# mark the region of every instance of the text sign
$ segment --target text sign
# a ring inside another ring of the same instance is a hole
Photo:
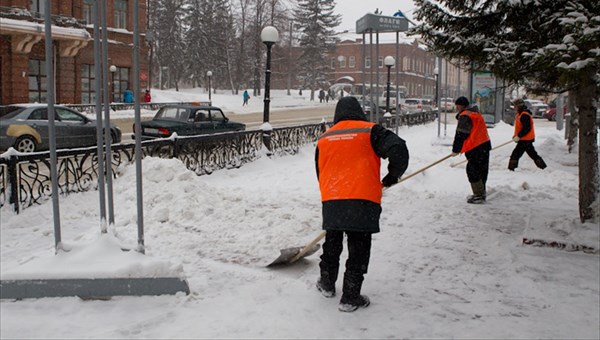
[[[357,21],[356,22],[356,33],[364,33],[369,31],[386,32],[408,31],[408,20],[403,17],[383,16],[369,13],[364,16]]]

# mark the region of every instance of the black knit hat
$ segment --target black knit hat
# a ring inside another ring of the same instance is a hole
[[[469,106],[469,101],[466,97],[462,96],[460,97],[458,97],[455,102],[455,105],[460,105],[465,107]]]
[[[350,96],[345,96],[339,100],[337,104],[335,109],[334,120],[334,124],[342,120],[367,120],[364,112],[357,98]]]

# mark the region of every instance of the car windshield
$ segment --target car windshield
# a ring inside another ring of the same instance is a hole
[[[405,104],[419,104],[419,101],[414,99],[406,99],[405,102]]]
[[[158,119],[170,120],[185,121],[188,119],[189,112],[186,108],[168,107],[164,107],[156,114],[155,118]]]

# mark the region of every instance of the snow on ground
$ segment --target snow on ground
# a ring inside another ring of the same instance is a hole
[[[251,96],[248,105],[242,106],[242,89],[238,95],[232,94],[230,90],[217,90],[217,93],[211,93],[211,100],[213,105],[221,108],[225,113],[246,114],[258,112],[262,112],[264,108],[264,93],[261,91],[261,96],[253,97],[251,88],[248,90]],[[303,95],[299,95],[297,90],[292,90],[288,97],[287,90],[270,90],[270,109],[272,112],[297,108],[315,107],[321,105],[317,97],[319,92],[315,92],[315,101],[310,101],[310,91],[304,91]],[[173,89],[165,90],[152,89],[152,103],[196,102],[209,102],[209,97],[207,91],[202,88],[190,88],[177,91]],[[129,118],[134,116],[134,110],[123,110],[113,111],[112,109],[110,115],[112,119]],[[150,110],[142,109],[140,113],[142,117],[153,117],[156,112],[155,110]],[[87,116],[92,119],[96,118],[95,114]]]
[[[144,218],[147,256],[182,265],[193,293],[154,297],[115,297],[108,301],[83,301],[74,297],[0,302],[1,338],[599,338],[600,308],[600,259],[599,255],[523,245],[522,237],[541,237],[599,248],[598,224],[578,222],[577,155],[567,153],[561,132],[541,124],[537,128],[536,148],[549,165],[543,172],[525,155],[515,173],[505,169],[514,144],[494,150],[490,160],[489,201],[484,205],[469,205],[464,201],[470,190],[463,166],[449,167],[461,159],[450,159],[384,192],[381,233],[374,235],[370,267],[362,290],[373,301],[370,307],[348,314],[337,311],[338,297],[326,300],[313,287],[318,276],[318,253],[287,267],[276,269],[265,268],[284,248],[306,244],[320,233],[320,203],[313,158],[314,146],[303,147],[298,155],[260,159],[238,169],[217,171],[210,175],[196,176],[176,160],[150,158],[144,159]],[[14,215],[7,205],[1,209],[1,270],[3,276],[24,264],[55,256],[51,201]],[[60,197],[63,239],[68,247],[101,243],[97,191]],[[108,228],[120,244],[136,245],[136,211],[135,166],[122,167],[114,185],[116,223]],[[447,155],[451,150],[437,139],[437,123],[399,129],[399,133],[407,142],[411,157],[407,175]],[[501,123],[489,131],[495,146],[511,138],[513,128]],[[80,254],[92,264],[102,255]],[[38,267],[41,274],[50,269]],[[341,276],[336,287],[341,291]]]

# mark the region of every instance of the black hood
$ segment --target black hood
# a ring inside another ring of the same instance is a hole
[[[367,118],[359,102],[355,97],[348,96],[340,99],[336,106],[334,118],[334,124],[344,120],[358,120],[367,121]]]

